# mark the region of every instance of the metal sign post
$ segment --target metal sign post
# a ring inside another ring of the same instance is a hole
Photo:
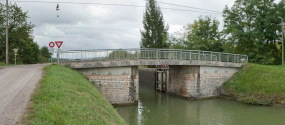
[[[18,49],[16,48],[14,49],[12,50],[14,50],[15,60],[15,66],[16,64],[16,58]]]
[[[59,66],[59,54],[61,53],[61,49],[57,49],[57,62]]]
[[[52,62],[52,56],[54,52],[54,49],[53,48],[49,48],[49,52],[51,55],[51,64]]]
[[[61,49],[60,48],[63,43],[63,41],[56,41],[54,42],[50,42],[49,45],[50,49],[50,53],[53,53],[54,51],[53,47],[56,45],[58,48],[56,52],[57,54],[57,62],[59,66],[59,54],[61,53]],[[52,60],[52,58],[50,59]],[[51,61],[51,62],[52,62],[53,61]]]

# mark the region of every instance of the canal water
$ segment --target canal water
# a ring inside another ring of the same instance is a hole
[[[245,104],[237,101],[224,99],[215,99],[197,100],[193,100],[185,99],[163,93],[157,92],[154,90],[140,87],[139,97],[139,101],[137,105],[115,107],[120,115],[121,115],[128,124],[133,125],[285,125],[285,107],[263,106],[258,106]]]

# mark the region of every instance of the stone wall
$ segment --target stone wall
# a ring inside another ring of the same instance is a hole
[[[87,77],[90,81],[94,82],[96,87],[100,90],[107,100],[112,104],[127,104],[134,103],[138,101],[139,81],[138,67],[136,66],[131,66],[129,67],[116,67],[100,68],[80,69],[76,69],[80,72]]]
[[[198,74],[199,76],[200,70],[200,66],[169,66],[169,81],[167,85],[168,90],[168,94],[169,93],[182,96],[185,97],[195,97],[197,92],[199,91],[199,86],[198,88],[199,80],[200,80]]]
[[[200,91],[199,96],[202,97],[208,97],[219,96],[221,93],[221,87],[222,87],[224,82],[228,81],[235,73],[239,71],[239,69],[237,68],[218,67],[213,67],[201,66],[200,69]]]
[[[201,66],[170,66],[169,73],[170,76],[168,84],[168,92],[177,95],[185,97],[196,98],[205,98],[219,96],[221,91],[221,88],[224,82],[228,81],[233,75],[234,73],[238,72],[238,68],[217,67]]]
[[[155,89],[155,83],[156,77],[155,79],[156,68],[142,68],[140,69],[139,70],[139,80],[140,86],[146,87],[151,89]]]

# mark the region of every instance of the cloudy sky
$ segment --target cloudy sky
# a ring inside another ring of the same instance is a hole
[[[48,46],[49,41],[63,41],[62,49],[67,50],[76,50],[99,49],[108,49],[131,48],[139,48],[140,36],[140,30],[142,27],[142,23],[143,13],[145,9],[144,7],[111,6],[91,4],[74,4],[60,3],[59,5],[60,11],[56,11],[56,3],[19,2],[16,3],[25,11],[28,11],[28,15],[32,18],[28,19],[37,26],[34,29],[34,40],[41,46]],[[220,29],[222,29],[223,22],[223,18],[221,14],[211,14],[199,12],[192,12],[195,11],[203,11],[194,9],[168,5],[159,3],[160,8],[171,8],[189,10],[194,10],[192,11],[182,11],[162,9],[165,22],[170,25],[169,33],[171,34],[182,29],[182,27],[194,21],[200,16],[205,16],[207,15],[217,19],[221,22]],[[234,4],[234,0],[157,0],[160,2],[164,2],[205,9],[222,12],[226,4],[230,7]],[[94,3],[115,4],[125,4],[130,5],[145,6],[145,0],[59,0],[57,1],[49,0],[44,1],[61,2]],[[12,4],[16,0],[9,0]],[[18,1],[26,1],[24,0],[17,0]]]

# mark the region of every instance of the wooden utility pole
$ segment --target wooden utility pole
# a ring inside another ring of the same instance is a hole
[[[282,24],[282,48],[281,46],[282,50],[282,67],[284,64],[284,25],[283,18],[281,18]]]
[[[9,58],[8,49],[9,51],[8,45],[9,47],[8,38],[8,0],[6,0],[6,65],[10,64],[9,63]]]

